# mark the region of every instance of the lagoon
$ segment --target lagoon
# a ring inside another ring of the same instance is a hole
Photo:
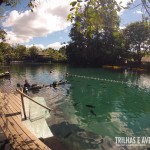
[[[54,88],[53,90],[54,94],[61,90],[63,96],[50,99],[54,97],[48,95],[49,93],[47,88],[31,94],[44,96],[48,106],[54,108],[55,111],[51,114],[51,119],[47,120],[52,132],[59,140],[65,144],[68,149],[76,150],[80,149],[84,150],[88,149],[92,150],[97,149],[101,149],[101,140],[106,138],[115,142],[115,137],[126,137],[124,136],[137,137],[150,136],[150,83],[150,74],[146,72],[139,72],[141,73],[125,70],[121,71],[98,68],[87,68],[71,67],[67,65],[63,65],[57,64],[53,65],[49,64],[17,64],[9,66],[3,68],[9,70],[11,74],[11,79],[0,79],[0,87],[4,86],[8,91],[16,88],[16,84],[19,83],[23,85],[25,78],[31,83],[34,83],[48,85],[54,81],[67,80],[68,84],[60,86],[56,92]],[[72,75],[66,76],[66,72]]]

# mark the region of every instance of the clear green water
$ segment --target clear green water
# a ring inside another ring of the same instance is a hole
[[[88,148],[81,144],[81,142],[85,144],[87,139],[83,136],[83,131],[87,133],[86,136],[91,137],[100,136],[104,137],[109,136],[113,141],[116,136],[150,136],[150,74],[144,73],[129,72],[125,71],[120,72],[118,71],[106,70],[99,68],[75,68],[64,65],[14,65],[6,69],[12,73],[11,80],[0,79],[0,84],[9,87],[16,87],[16,83],[22,83],[26,77],[30,82],[34,83],[43,84],[47,84],[51,83],[56,80],[66,79],[69,85],[71,85],[66,88],[70,87],[65,96],[56,106],[59,108],[59,112],[63,113],[61,119],[64,118],[64,121],[60,123],[60,128],[56,126],[52,126],[52,131],[54,131],[56,136],[65,139],[65,141],[70,140],[74,140],[78,148],[83,150]],[[73,77],[64,77],[67,72],[71,74],[75,74],[87,77],[91,77],[109,80],[122,81],[127,82],[124,84],[113,82],[96,80],[83,78]],[[60,119],[56,114],[55,120]],[[48,72],[53,69],[53,74]],[[64,135],[68,132],[68,135]],[[91,149],[95,149],[90,147]]]

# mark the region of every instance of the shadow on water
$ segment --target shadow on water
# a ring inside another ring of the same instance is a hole
[[[100,150],[101,145],[102,141],[102,137],[91,132],[88,132],[83,129],[79,128],[76,124],[71,124],[65,121],[58,124],[55,124],[50,127],[52,132],[56,138],[61,139],[61,141],[67,145],[68,145],[67,149],[65,150],[79,150],[94,149],[98,149]]]

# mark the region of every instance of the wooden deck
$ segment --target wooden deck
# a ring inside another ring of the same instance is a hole
[[[21,110],[22,106],[21,105],[21,101],[20,94],[8,93],[1,93],[0,91],[0,126],[8,139],[14,150],[50,150],[50,148],[48,147],[34,135],[30,132],[22,122],[21,119]]]

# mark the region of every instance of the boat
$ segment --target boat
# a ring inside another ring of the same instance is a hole
[[[123,68],[122,66],[113,66],[107,65],[103,65],[102,68],[110,69],[119,70]]]
[[[122,67],[120,66],[113,66],[113,69],[118,70],[122,69]]]

